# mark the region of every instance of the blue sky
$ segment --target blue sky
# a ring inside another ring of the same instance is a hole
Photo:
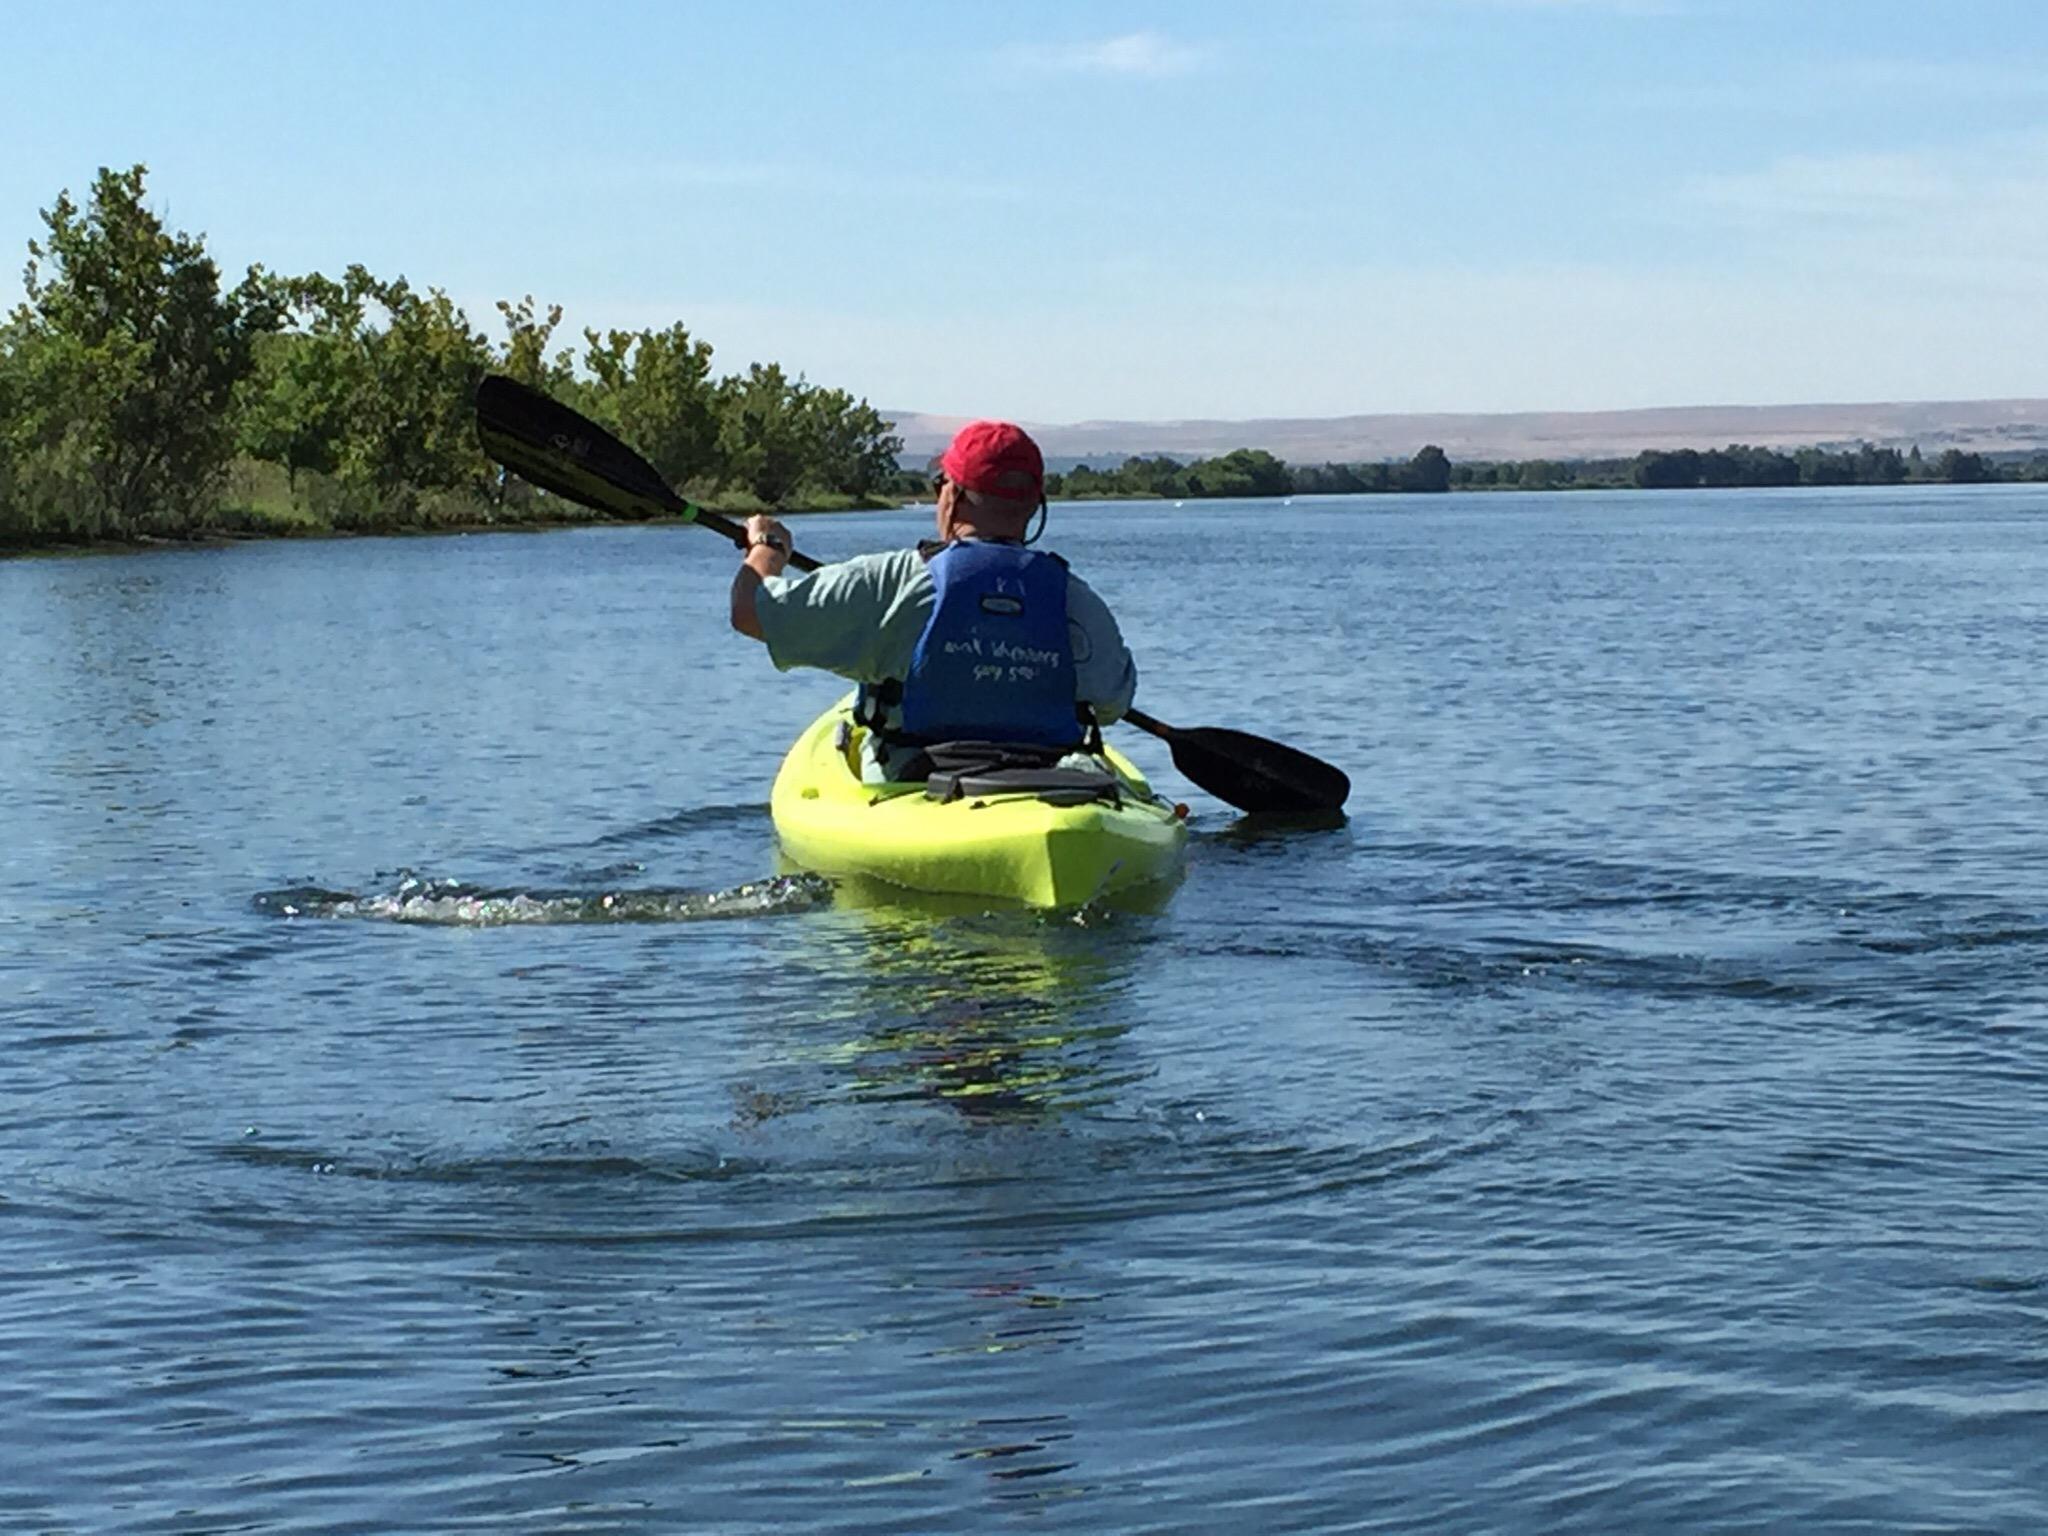
[[[148,163],[154,204],[228,265],[335,271],[350,261],[445,288],[495,329],[494,299],[528,293],[564,304],[569,326],[687,323],[730,369],[771,359],[894,408],[1051,421],[2048,395],[2048,7],[2037,0],[1346,0],[1266,4],[588,4],[18,4],[7,6],[7,87],[0,101],[0,303],[18,299],[20,257],[59,188],[84,189],[99,164]]]

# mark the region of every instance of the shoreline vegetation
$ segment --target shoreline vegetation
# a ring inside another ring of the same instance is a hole
[[[369,533],[591,523],[603,518],[501,472],[478,447],[471,404],[478,379],[497,371],[555,395],[633,444],[673,484],[698,503],[734,514],[771,507],[821,509],[897,506],[909,481],[896,463],[903,444],[870,403],[764,363],[716,376],[710,346],[678,323],[659,330],[583,332],[581,348],[556,345],[561,307],[499,300],[500,338],[487,337],[445,293],[349,266],[341,276],[283,276],[254,265],[230,287],[198,237],[169,230],[145,202],[146,167],[100,170],[83,208],[64,192],[42,214],[45,234],[29,243],[24,300],[0,325],[0,549],[300,534]]]
[[[1130,458],[1115,469],[1096,470],[1085,464],[1047,478],[1047,495],[1054,499],[1189,499],[1531,490],[1558,491],[1702,489],[1921,484],[1971,484],[2048,481],[2048,454],[1988,454],[1948,448],[1929,460],[1915,446],[1907,452],[1864,444],[1841,448],[1805,447],[1790,452],[1733,443],[1724,449],[1646,450],[1630,457],[1593,460],[1451,461],[1438,446],[1426,446],[1409,462],[1289,464],[1262,450],[1240,449],[1219,457],[1183,464],[1167,456]]]
[[[584,332],[582,349],[555,346],[561,308],[499,300],[502,337],[493,342],[443,292],[349,267],[342,276],[280,276],[255,265],[230,289],[198,237],[170,232],[144,202],[146,167],[101,171],[83,209],[61,192],[29,248],[24,301],[0,325],[0,554],[301,536],[558,528],[608,520],[499,471],[477,447],[470,404],[478,378],[498,371],[553,394],[624,438],[690,499],[728,514],[890,509],[931,496],[924,471],[901,466],[902,440],[869,402],[756,362],[743,373],[713,376],[711,346],[677,323],[661,330]],[[1615,460],[1454,462],[1434,444],[1404,462],[1298,465],[1253,448],[1187,463],[1162,454],[1049,474],[1050,499],[1196,499],[1503,490],[1667,489],[2048,481],[2048,457],[1857,446],[1654,450]]]

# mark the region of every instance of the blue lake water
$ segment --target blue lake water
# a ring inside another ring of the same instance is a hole
[[[1055,508],[1050,538],[1112,600],[1142,666],[1141,705],[1171,722],[1253,729],[1340,762],[1357,785],[1347,825],[1316,831],[1251,827],[1174,776],[1162,744],[1127,731],[1126,749],[1195,810],[1189,874],[1162,902],[1079,914],[950,914],[856,903],[778,870],[765,799],[782,748],[837,689],[822,675],[779,675],[723,622],[729,551],[691,528],[307,543],[0,565],[0,1530],[29,1532],[1272,1531],[2039,1531],[2048,1520],[2048,500],[2039,487],[1541,496]],[[799,520],[799,545],[826,558],[918,537],[920,514]]]

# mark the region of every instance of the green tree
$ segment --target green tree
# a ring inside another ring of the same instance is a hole
[[[1190,494],[1192,468],[1167,455],[1162,454],[1151,457],[1135,456],[1127,458],[1115,475],[1121,489],[1130,494],[1148,494],[1163,497],[1182,497]]]
[[[1070,498],[1083,499],[1102,496],[1112,491],[1114,487],[1103,472],[1094,469],[1086,463],[1080,463],[1068,471],[1063,480],[1063,492]]]
[[[475,385],[494,359],[487,339],[472,328],[463,311],[440,289],[416,290],[404,279],[382,282],[357,265],[349,267],[344,287],[350,302],[363,305],[368,320],[357,333],[363,371],[341,456],[340,473],[349,494],[343,520],[354,525],[388,525],[415,520],[423,510],[422,492],[459,492],[482,498],[496,479],[476,442],[472,406]]]
[[[333,473],[338,467],[365,377],[361,344],[362,302],[344,286],[315,274],[284,283],[292,323],[283,333],[258,339],[252,372],[237,395],[238,449],[248,457],[282,465],[294,490],[301,472]]]
[[[1854,460],[1846,456],[1832,454],[1823,449],[1809,447],[1798,450],[1795,457],[1799,467],[1799,483],[1817,486],[1834,486],[1854,483]]]
[[[1368,482],[1355,465],[1327,462],[1319,466],[1303,465],[1294,467],[1293,474],[1296,492],[1309,494],[1338,494],[1357,493],[1368,489]]]
[[[1421,449],[1404,469],[1400,479],[1403,490],[1433,493],[1449,492],[1452,466],[1442,447],[1431,444]]]
[[[1799,482],[1799,464],[1794,456],[1763,447],[1736,446],[1729,450],[1741,459],[1739,484],[1753,487],[1764,486],[1779,487],[1795,485]]]
[[[1216,458],[1199,460],[1187,467],[1184,477],[1188,495],[1204,497],[1265,497],[1291,494],[1294,488],[1293,477],[1286,464],[1267,451],[1241,448]]]
[[[339,527],[391,527],[419,521],[444,505],[453,516],[471,517],[495,504],[499,480],[476,445],[471,404],[476,381],[499,357],[441,290],[416,291],[406,280],[382,281],[360,265],[351,265],[339,282],[314,273],[278,284],[292,319],[290,330],[264,340],[253,375],[239,394],[239,445],[246,455],[283,465],[294,488],[305,471],[334,477],[332,486],[315,488],[317,508]],[[565,356],[546,357],[546,345],[560,311],[537,317],[531,300],[500,306],[509,333],[500,365],[534,383],[561,382],[569,376]]]
[[[1943,451],[1938,457],[1933,468],[1934,478],[1954,483],[1982,483],[1995,479],[1996,475],[1992,465],[1982,454],[1950,448]]]
[[[144,202],[146,168],[138,164],[123,172],[101,169],[84,210],[64,192],[42,216],[48,233],[29,247],[24,299],[0,335],[12,402],[0,427],[10,468],[12,517],[19,531],[84,535],[195,531],[214,514],[234,447],[230,400],[251,367],[256,339],[277,325],[281,310],[275,282],[255,266],[229,291],[199,237],[169,231]]]
[[[1898,484],[1907,477],[1907,465],[1903,456],[1894,448],[1878,448],[1866,443],[1860,446],[1856,456],[1856,480],[1864,484]]]
[[[1682,449],[1671,451],[1647,450],[1639,454],[1633,462],[1633,480],[1638,487],[1649,489],[1691,488],[1702,484],[1702,457],[1696,450]]]
[[[680,322],[660,331],[585,331],[584,363],[592,378],[590,397],[593,414],[644,455],[671,485],[682,486],[694,481],[715,485],[725,477],[726,466],[720,451],[721,418],[719,394],[710,377],[713,351],[708,343],[694,340]]]
[[[846,391],[818,389],[806,396],[805,406],[812,418],[809,429],[813,460],[811,477],[825,490],[861,497],[870,496],[894,474],[903,445],[888,422],[863,399],[856,401]]]
[[[812,461],[814,418],[807,404],[811,388],[801,377],[792,383],[778,364],[755,364],[743,375],[729,376],[718,385],[719,445],[729,479],[771,506],[782,504],[798,486]]]
[[[16,420],[20,407],[20,392],[16,377],[16,357],[10,338],[12,328],[0,322],[0,544],[11,538],[23,538],[32,532],[27,509],[19,499],[16,453],[9,425]]]
[[[528,386],[550,393],[565,392],[574,380],[574,356],[569,349],[558,350],[551,358],[547,350],[564,312],[559,304],[551,305],[544,313],[537,311],[533,295],[526,295],[516,304],[502,299],[496,303],[507,332],[497,364],[499,371]]]

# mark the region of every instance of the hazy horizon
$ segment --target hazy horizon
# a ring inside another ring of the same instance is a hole
[[[1560,410],[1533,408],[1494,411],[1428,410],[1356,411],[1294,416],[1275,415],[1156,417],[1108,416],[1045,421],[1018,419],[1024,426],[1079,427],[1122,424],[1181,425],[1254,421],[1339,420],[1362,418],[1519,417],[1529,416],[1552,417],[1648,416],[1660,413],[1741,412],[1771,412],[1833,409],[2030,406],[2048,407],[2048,395],[1936,399],[1886,399],[1786,400],[1747,402],[1725,400]],[[884,412],[900,409],[904,415],[930,421],[949,420],[963,423],[976,418],[970,414],[919,410],[877,403]]]
[[[1781,449],[1859,444],[1934,452],[1944,448],[2032,454],[2048,448],[2048,398],[1970,402],[1813,402],[1765,406],[1719,405],[1588,412],[1380,413],[1322,417],[1206,418],[1173,421],[1101,420],[1065,423],[1027,422],[1051,461],[1114,461],[1129,454],[1210,455],[1241,447],[1263,448],[1294,463],[1405,458],[1430,442],[1457,460],[1591,460],[1629,457],[1645,449],[1720,448],[1737,443]],[[899,412],[895,417],[907,459],[938,453],[959,423],[959,417]]]

